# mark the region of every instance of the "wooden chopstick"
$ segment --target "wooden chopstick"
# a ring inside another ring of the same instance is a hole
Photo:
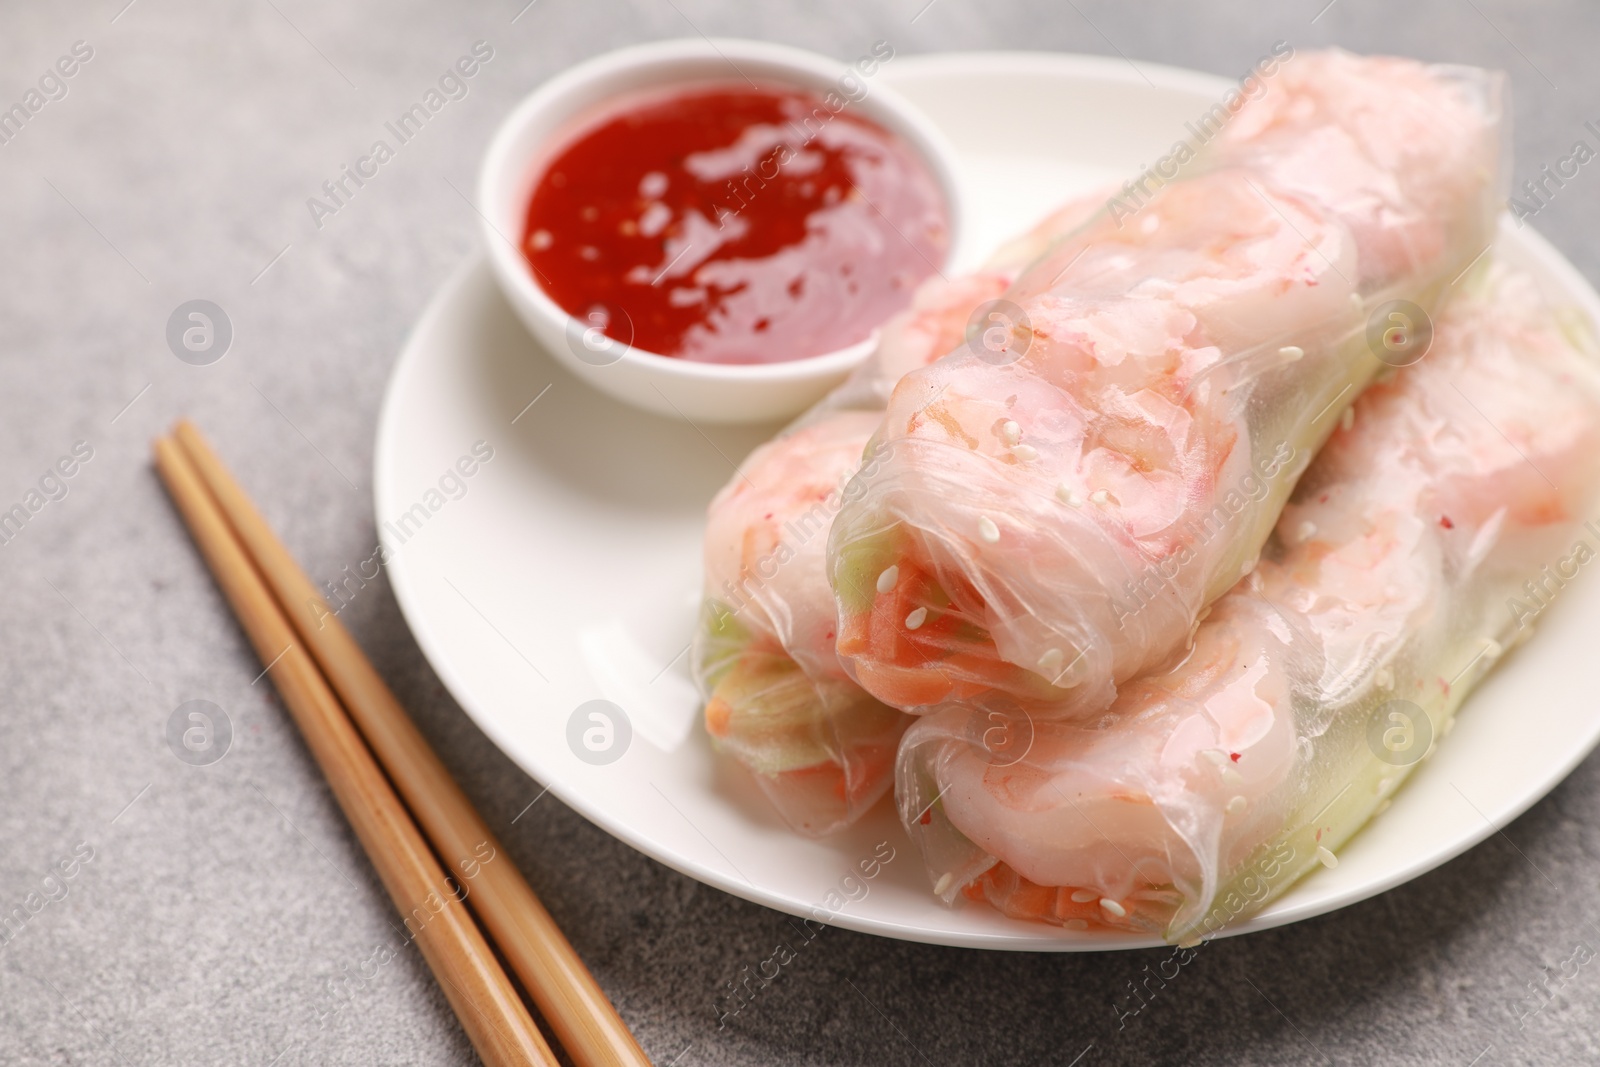
[[[444,871],[311,658],[295,638],[294,631],[183,450],[169,439],[155,441],[156,466],[223,592],[277,688],[392,899],[481,1059],[491,1067],[555,1067],[556,1059]]]
[[[485,844],[500,856],[502,846],[320,594],[195,427],[183,419],[173,432],[298,632],[439,854],[451,865],[469,864]],[[513,863],[497,862],[481,865],[468,901],[578,1067],[648,1067],[649,1060],[571,945]]]

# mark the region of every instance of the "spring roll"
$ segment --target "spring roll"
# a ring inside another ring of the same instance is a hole
[[[904,737],[897,767],[900,811],[940,897],[984,900],[1008,915],[1063,925],[1162,933],[1174,942],[1208,935],[1257,910],[1318,864],[1333,866],[1342,843],[1383,807],[1413,767],[1444,738],[1466,693],[1530,627],[1514,606],[1537,594],[1552,563],[1589,549],[1580,527],[1600,499],[1600,372],[1587,319],[1551,309],[1528,276],[1497,267],[1451,307],[1423,361],[1370,388],[1303,478],[1256,570],[1216,603],[1178,665],[1134,680],[1100,721],[1084,722],[948,708],[921,719]]]
[[[879,461],[861,473],[833,527],[828,564],[840,615],[838,650],[860,686],[883,702],[916,714],[950,701],[1069,718],[1094,718],[1111,704],[1117,686],[1178,654],[1204,608],[1250,571],[1300,473],[1374,373],[1400,361],[1458,276],[1490,246],[1502,191],[1500,78],[1486,72],[1327,52],[1293,56],[1170,181],[1129,183],[1104,212],[1022,273],[1006,294],[1013,310],[1003,346],[962,348],[899,381],[873,445]]]

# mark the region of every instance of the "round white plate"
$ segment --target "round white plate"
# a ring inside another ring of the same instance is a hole
[[[742,456],[777,428],[697,428],[623,407],[574,379],[526,335],[479,261],[467,265],[439,291],[410,336],[389,386],[376,443],[375,497],[393,588],[423,651],[460,704],[505,753],[564,801],[619,838],[675,869],[746,899],[855,930],[932,943],[1019,950],[1097,950],[1159,943],[1112,934],[1074,933],[1005,919],[983,906],[948,909],[932,898],[920,864],[885,802],[850,832],[821,842],[788,833],[741,770],[711,753],[685,663],[700,590],[700,546],[705,506]],[[1582,696],[1600,689],[1600,663],[1586,637],[1600,627],[1600,585],[1584,580],[1545,613],[1539,638],[1517,652],[1470,700],[1451,736],[1403,788],[1389,811],[1345,847],[1336,870],[1320,870],[1231,934],[1263,929],[1323,913],[1391,888],[1456,856],[1520,814],[1570,772],[1600,738],[1600,708]],[[974,54],[894,59],[876,75],[918,103],[948,135],[961,155],[980,254],[1075,193],[1132,175],[1170,146],[1230,84],[1214,76],[1070,55]],[[1536,271],[1552,291],[1600,320],[1600,301],[1578,273],[1532,231],[1507,229],[1501,254]],[[579,759],[567,736],[573,712],[595,698],[623,707],[633,732],[617,761],[599,767]],[[478,441],[494,450],[469,478],[446,476]]]

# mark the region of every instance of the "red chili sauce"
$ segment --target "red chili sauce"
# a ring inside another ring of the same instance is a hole
[[[942,192],[925,163],[901,138],[853,112],[842,96],[738,83],[704,83],[641,97],[582,130],[547,165],[532,194],[521,247],[543,289],[569,314],[647,352],[712,363],[774,363],[819,355],[859,342],[909,302],[912,290],[943,261],[949,242],[947,211]]]

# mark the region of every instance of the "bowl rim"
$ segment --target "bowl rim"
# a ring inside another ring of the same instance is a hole
[[[572,95],[641,73],[661,75],[655,85],[691,84],[696,81],[723,80],[715,75],[683,77],[678,65],[695,61],[760,63],[769,69],[757,77],[782,82],[787,73],[795,84],[814,91],[853,70],[852,62],[782,44],[744,39],[684,37],[629,46],[600,54],[560,71],[525,95],[498,125],[480,164],[476,193],[483,237],[495,280],[514,304],[541,317],[554,334],[580,322],[552,299],[536,281],[509,232],[520,233],[524,219],[505,217],[506,185],[525,185],[527,178],[512,167],[513,160],[529,154],[527,128],[555,113],[551,126],[532,151],[568,135],[574,122],[589,111],[603,112],[606,101],[571,102]],[[969,221],[955,153],[942,132],[908,100],[887,84],[874,84],[867,95],[846,105],[863,108],[869,117],[906,142],[926,166],[944,197],[949,238],[943,259],[934,269],[942,277],[965,258]],[[879,326],[859,342],[802,358],[772,363],[711,363],[663,355],[628,344],[613,363],[586,365],[595,370],[627,364],[646,371],[704,383],[752,382],[771,385],[835,376],[850,371],[875,351],[882,331]],[[613,89],[616,96],[648,91],[652,84],[636,83]],[[526,190],[516,201],[526,209]],[[569,353],[556,352],[565,363]]]

